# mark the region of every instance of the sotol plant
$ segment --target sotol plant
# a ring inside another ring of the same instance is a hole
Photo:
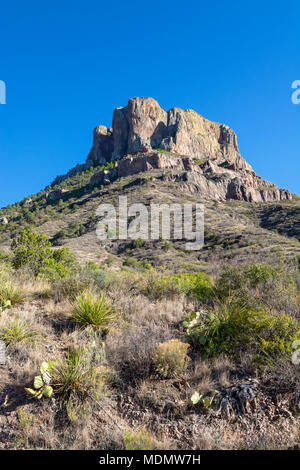
[[[78,296],[73,304],[73,320],[82,326],[82,327],[91,326],[95,329],[99,330],[105,334],[110,327],[112,322],[115,318],[116,314],[110,302],[104,293],[101,295],[89,289],[83,292]]]
[[[34,380],[33,389],[29,388],[25,388],[25,391],[34,397],[39,399],[43,397],[50,398],[53,392],[53,389],[50,384],[51,380],[50,370],[53,364],[47,362],[43,362],[40,367],[40,374],[42,375],[35,376]]]

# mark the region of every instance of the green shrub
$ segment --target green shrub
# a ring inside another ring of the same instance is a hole
[[[280,269],[263,264],[254,264],[242,267],[225,266],[220,276],[217,280],[215,288],[215,295],[218,299],[223,300],[237,294],[239,298],[246,301],[249,296],[249,289],[253,289],[259,286],[266,287],[268,281],[272,279],[276,280],[281,278]]]
[[[51,244],[47,237],[43,234],[33,232],[31,228],[29,228],[22,231],[20,235],[12,241],[11,247],[13,251],[13,257],[12,264],[15,269],[18,269],[28,264],[36,276],[37,275],[41,267],[48,259],[52,257]]]
[[[74,321],[78,323],[83,327],[91,325],[95,329],[100,330],[101,333],[106,333],[110,327],[112,322],[115,318],[116,314],[114,309],[105,294],[106,293],[99,294],[90,289],[88,289],[78,295],[73,304],[72,316]]]
[[[184,343],[177,339],[173,339],[167,342],[159,344],[156,349],[153,356],[153,361],[155,369],[157,373],[164,377],[176,377],[184,372],[190,359],[187,355],[187,351],[190,345],[186,343]]]
[[[180,289],[176,284],[170,277],[157,273],[152,270],[145,278],[141,280],[140,287],[143,294],[152,299],[159,299],[163,297],[172,297],[180,293]]]
[[[213,290],[210,278],[206,273],[181,273],[169,276],[158,273],[154,270],[150,268],[150,273],[145,278],[142,283],[141,288],[142,292],[150,298],[157,299],[164,297],[172,297],[181,293],[191,296],[199,300],[208,298],[213,295]]]
[[[144,239],[139,238],[132,241],[132,247],[135,248],[140,248],[144,246],[146,242],[145,241]]]
[[[250,308],[246,305],[242,306],[238,303],[229,302],[221,304],[217,309],[216,305],[212,311],[205,311],[195,312],[188,318],[184,321],[183,325],[188,335],[198,347],[204,356],[212,356],[225,353],[231,355],[237,355],[244,351],[250,351],[257,357],[267,361],[271,358],[280,357],[292,351],[291,346],[292,342],[300,335],[300,326],[298,321],[286,314],[280,315],[276,312],[260,309],[255,310]]]
[[[63,248],[55,250],[51,248],[51,243],[45,235],[34,232],[29,228],[22,231],[20,235],[12,242],[11,246],[13,253],[12,265],[16,270],[24,266],[28,266],[35,276],[39,275],[50,280],[54,280],[58,278],[62,278],[70,274],[70,272],[78,267],[75,258],[67,248]]]
[[[170,277],[171,282],[174,282],[175,286],[177,286],[179,290],[183,292],[187,295],[193,296],[199,300],[205,299],[208,297],[212,296],[213,291],[211,281],[209,276],[206,273],[201,272],[197,273],[182,273],[174,275]]]

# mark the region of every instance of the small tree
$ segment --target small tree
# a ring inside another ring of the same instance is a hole
[[[29,228],[22,231],[20,235],[12,242],[11,247],[13,251],[12,265],[16,270],[26,265],[31,269],[34,275],[39,275],[51,280],[64,277],[70,274],[71,270],[77,268],[78,264],[74,255],[70,253],[69,249],[65,248],[61,248],[56,250],[51,248],[51,243],[45,235],[34,232]]]
[[[12,241],[11,248],[13,250],[14,254],[12,262],[14,268],[18,269],[25,265],[29,265],[36,276],[42,267],[52,256],[51,244],[46,235],[33,232],[31,228],[28,228],[23,230],[19,236]]]

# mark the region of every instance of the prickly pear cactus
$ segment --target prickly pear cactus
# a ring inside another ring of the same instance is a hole
[[[216,392],[214,389],[210,397],[204,397],[201,393],[201,395],[197,392],[193,392],[195,393],[191,396],[191,400],[194,405],[200,404],[202,408],[206,410],[207,409],[212,405]]]
[[[0,313],[6,309],[10,309],[11,307],[11,301],[9,300],[4,301],[0,299]]]
[[[47,362],[43,362],[40,367],[40,374],[42,375],[35,376],[33,385],[33,389],[31,388],[25,388],[25,391],[34,397],[39,399],[43,397],[50,398],[53,393],[53,389],[50,384],[51,380],[50,370],[51,368],[51,364]]]

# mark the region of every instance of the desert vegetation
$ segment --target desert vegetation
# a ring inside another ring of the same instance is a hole
[[[93,262],[79,263],[68,249],[52,247],[48,238],[26,228],[12,243],[0,263],[0,339],[6,354],[6,361],[1,365],[0,414],[0,448],[34,449],[288,449],[299,445],[299,379],[297,367],[291,361],[294,341],[300,338],[300,277],[298,256],[281,262],[248,259],[241,263],[216,261],[209,271],[194,270],[193,264],[175,272],[167,266],[156,267],[149,263],[132,262],[109,266]]]

